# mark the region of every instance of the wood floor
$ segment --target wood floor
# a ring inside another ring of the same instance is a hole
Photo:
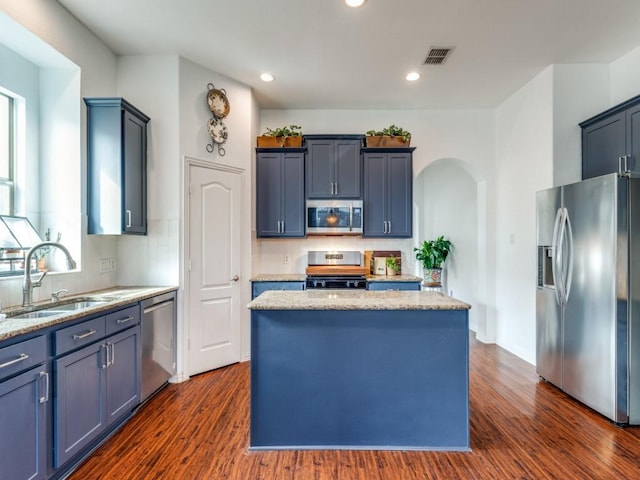
[[[472,339],[470,343],[470,416],[472,452],[330,451],[293,451],[249,452],[249,363],[243,363],[197,376],[182,384],[168,386],[137,413],[130,422],[103,445],[69,479],[74,480],[122,480],[126,479],[201,480],[385,480],[446,479],[640,479],[640,427],[620,428],[547,384],[539,381],[532,366],[494,345],[484,345]],[[415,370],[419,376],[419,367],[407,365]]]

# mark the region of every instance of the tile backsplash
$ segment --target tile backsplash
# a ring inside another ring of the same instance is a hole
[[[257,239],[257,249],[254,253],[253,274],[286,273],[298,273],[303,274],[307,265],[307,252],[311,250],[351,250],[363,252],[367,250],[400,250],[402,254],[403,274],[416,274],[418,266],[413,255],[413,239],[365,239],[360,237],[340,236],[315,236],[301,239]]]

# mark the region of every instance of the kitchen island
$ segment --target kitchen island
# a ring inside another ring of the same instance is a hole
[[[251,359],[251,449],[376,449],[469,450],[468,371],[468,304],[438,292],[394,291],[310,290],[306,291],[267,291],[249,303],[252,318]]]

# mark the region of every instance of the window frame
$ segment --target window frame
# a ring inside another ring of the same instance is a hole
[[[7,215],[15,215],[15,194],[16,148],[15,150],[16,132],[15,128],[16,120],[16,104],[15,100],[12,96],[0,91],[0,95],[8,100],[8,177],[4,177],[0,176],[0,185],[5,185],[9,187],[9,210],[5,212],[0,211],[0,214]]]

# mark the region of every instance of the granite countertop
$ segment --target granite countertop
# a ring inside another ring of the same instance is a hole
[[[308,290],[304,291],[266,291],[248,304],[248,308],[254,310],[460,310],[471,309],[470,305],[440,292],[416,291],[321,290]]]
[[[299,274],[290,273],[286,274],[257,274],[251,277],[250,281],[254,282],[258,282],[281,281],[283,282],[288,281],[300,281],[304,282],[306,279],[306,274]]]
[[[97,313],[136,302],[159,295],[177,290],[175,286],[148,287],[144,286],[132,286],[130,287],[114,287],[102,290],[61,297],[59,304],[65,304],[84,299],[106,301],[106,303],[79,310],[41,318],[15,318],[8,316],[4,321],[0,321],[0,342],[16,336],[36,331],[43,328],[63,323],[88,315]],[[55,305],[48,301],[34,303],[33,307],[26,309],[20,306],[12,307],[1,312],[8,315],[18,315],[25,312],[34,311]]]
[[[365,279],[369,282],[422,282],[424,278],[411,275],[407,274],[391,275],[378,275],[368,274]]]

